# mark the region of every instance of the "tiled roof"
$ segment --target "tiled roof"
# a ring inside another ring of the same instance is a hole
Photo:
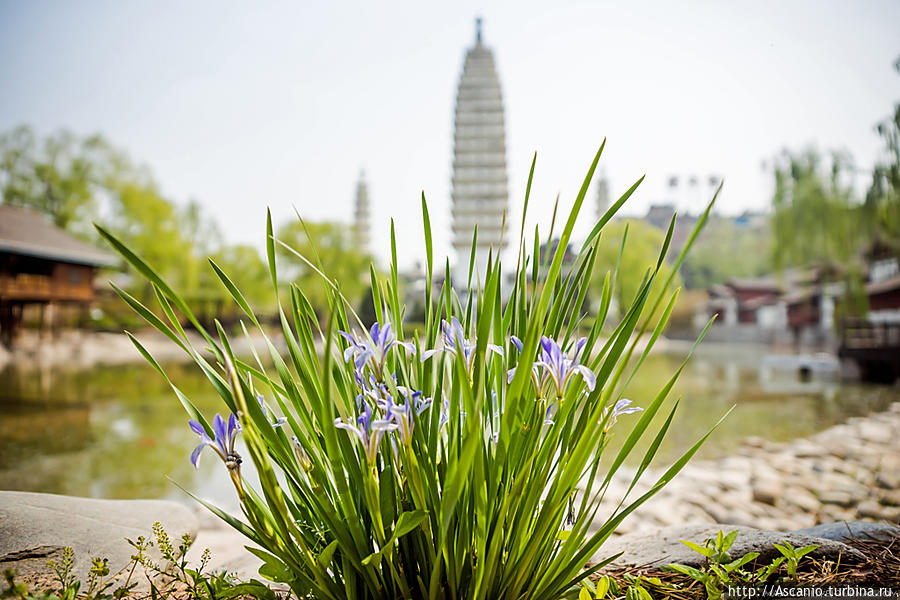
[[[108,266],[117,263],[114,256],[80,240],[53,224],[48,218],[41,214],[24,208],[0,204],[0,252],[25,255],[63,262],[96,266]]]
[[[867,294],[871,295],[893,291],[900,288],[900,275],[898,275],[882,281],[868,283],[865,287]]]

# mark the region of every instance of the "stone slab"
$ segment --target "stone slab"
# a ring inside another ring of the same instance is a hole
[[[900,527],[879,523],[860,521],[844,521],[819,525],[795,531],[794,533],[804,535],[843,542],[849,539],[889,539],[893,536],[900,536]]]
[[[729,552],[732,557],[736,558],[750,552],[760,552],[760,560],[768,560],[780,555],[772,545],[786,540],[796,548],[816,543],[820,547],[809,555],[821,559],[835,559],[841,554],[844,561],[848,558],[864,558],[860,552],[841,542],[794,533],[777,532],[723,524],[700,524],[698,525],[675,526],[623,535],[609,540],[594,557],[595,561],[603,560],[620,552],[624,553],[611,564],[615,566],[658,568],[673,563],[699,567],[705,564],[705,557],[685,546],[681,540],[689,540],[702,546],[705,540],[716,536],[718,531],[729,532],[739,530],[738,537]]]
[[[155,500],[114,500],[92,499],[40,493],[0,491],[0,572],[11,567],[21,576],[51,572],[46,564],[49,559],[59,559],[65,546],[72,547],[75,554],[74,575],[83,581],[87,578],[91,557],[104,557],[109,559],[110,572],[114,573],[129,563],[134,550],[125,539],[135,539],[139,536],[152,537],[151,529],[154,522],[159,521],[175,544],[184,533],[197,536],[197,519],[190,509],[175,502]]]

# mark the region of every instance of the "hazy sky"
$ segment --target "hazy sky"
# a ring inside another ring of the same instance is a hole
[[[532,219],[548,220],[555,195],[569,206],[598,144],[609,138],[602,162],[616,197],[644,172],[648,178],[627,211],[641,214],[649,204],[672,197],[666,185],[669,175],[725,176],[725,191],[719,208],[726,214],[767,207],[772,181],[759,165],[785,147],[846,148],[862,170],[869,169],[882,147],[872,128],[900,98],[900,78],[890,66],[900,54],[900,1],[569,2],[384,2],[380,3],[171,1],[56,2],[0,0],[0,130],[26,123],[45,134],[64,127],[80,134],[99,132],[152,170],[166,194],[180,203],[195,198],[210,210],[231,240],[263,244],[266,205],[280,222],[291,218],[293,205],[306,219],[350,220],[358,171],[365,167],[372,201],[375,251],[387,255],[389,217],[395,216],[403,265],[423,254],[418,196],[423,189],[429,199],[437,251],[448,251],[453,104],[465,50],[474,43],[474,17],[484,17],[484,40],[494,51],[504,93],[512,223],[517,231],[530,157],[538,151]],[[683,208],[695,209],[703,203],[699,194],[675,198]],[[594,213],[592,205],[578,229],[585,232]]]

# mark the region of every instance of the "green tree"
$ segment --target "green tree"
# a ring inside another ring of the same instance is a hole
[[[749,228],[736,225],[733,219],[713,217],[709,221],[685,259],[680,272],[687,288],[700,289],[724,282],[733,277],[753,277],[762,275],[772,270],[771,257],[765,250],[771,243],[771,235],[768,229]]]
[[[0,136],[0,187],[3,203],[35,209],[51,216],[55,224],[81,234],[88,233],[90,220],[96,216],[95,190],[101,165],[107,161],[110,148],[103,138],[97,135],[84,138],[79,138],[64,130],[39,140],[28,126],[20,126]]]
[[[300,222],[292,222],[278,229],[277,238],[315,265],[334,282],[341,292],[353,305],[357,305],[368,286],[371,257],[361,252],[356,246],[350,226],[335,222],[305,222],[306,230]],[[283,247],[279,247],[280,270],[286,279],[296,284],[309,300],[319,318],[324,318],[329,312],[327,286],[318,274],[294,254]]]
[[[785,152],[775,166],[775,192],[773,198],[773,260],[777,269],[792,267],[819,269],[822,282],[842,283],[844,291],[835,308],[835,321],[848,316],[863,316],[867,311],[867,298],[864,286],[865,276],[864,253],[872,241],[872,231],[867,227],[864,206],[855,201],[849,182],[854,169],[849,157],[842,153],[832,153],[829,161],[824,161],[814,149],[796,154]]]
[[[883,160],[878,162],[873,169],[873,177],[863,205],[863,215],[866,224],[873,235],[873,246],[887,250],[895,256],[900,256],[900,102],[894,104],[893,114],[875,127],[885,144]],[[894,68],[900,73],[900,57],[894,64]]]
[[[181,212],[181,220],[184,233],[193,243],[199,254],[206,256],[215,254],[222,249],[223,241],[223,235],[216,221],[206,215],[200,203],[196,200],[190,200]]]
[[[112,200],[112,213],[105,221],[107,228],[136,250],[147,262],[181,289],[189,293],[198,287],[199,265],[190,241],[181,228],[181,215],[176,206],[164,198],[153,182],[110,181],[108,191]],[[152,295],[152,290],[145,285],[141,292],[142,298],[147,299]]]
[[[240,279],[242,293],[247,300],[255,309],[264,310],[274,304],[274,300],[268,268],[257,249],[249,245],[226,245],[212,255],[212,260],[231,278]],[[220,282],[216,282],[216,289],[222,289],[223,298],[226,291]]]
[[[632,219],[620,219],[611,222],[605,226],[599,244],[598,253],[591,281],[592,296],[596,299],[600,297],[606,272],[612,273],[616,268],[626,231],[625,246],[616,274],[616,285],[612,295],[617,307],[626,307],[631,305],[647,274],[655,266],[665,239],[665,233],[653,226],[640,220]],[[654,301],[663,283],[671,273],[671,266],[664,263],[651,289],[648,306]],[[677,274],[673,287],[680,285],[680,278]]]
[[[850,157],[843,153],[833,152],[829,161],[823,161],[818,152],[810,149],[796,154],[785,152],[775,165],[775,190],[772,203],[774,211],[772,219],[773,231],[773,257],[776,268],[820,266],[834,268],[848,265],[856,255],[865,237],[857,208],[852,197],[852,190],[849,184],[853,169]]]

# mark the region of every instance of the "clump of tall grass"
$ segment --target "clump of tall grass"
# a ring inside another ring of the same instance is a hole
[[[224,402],[228,417],[216,415],[212,425],[176,386],[172,386],[201,442],[191,457],[195,462],[207,446],[220,457],[240,499],[242,519],[205,504],[262,550],[250,549],[265,562],[260,573],[286,585],[300,598],[521,598],[553,600],[577,593],[579,583],[602,564],[584,568],[623,519],[670,481],[700,447],[706,436],[691,447],[639,498],[624,498],[613,514],[599,515],[600,501],[615,474],[645,435],[653,437],[634,474],[632,486],[644,475],[671,423],[677,404],[666,401],[682,365],[654,398],[640,399],[640,409],[621,397],[621,388],[638,370],[662,332],[677,297],[669,277],[653,299],[650,292],[672,239],[673,219],[655,265],[651,265],[637,295],[614,328],[607,321],[615,273],[607,274],[598,313],[585,337],[576,335],[603,228],[644,179],[630,187],[595,225],[570,266],[562,261],[602,150],[600,146],[558,238],[558,253],[539,260],[540,230],[536,230],[532,255],[524,246],[525,230],[520,231],[514,281],[508,295],[500,293],[503,267],[497,255],[488,259],[483,280],[460,295],[451,286],[449,264],[443,264],[444,283],[436,295],[430,218],[424,196],[422,202],[425,239],[425,333],[406,339],[393,225],[390,274],[370,273],[377,323],[363,323],[342,296],[340,283],[319,272],[330,289],[331,317],[321,328],[302,288],[279,285],[275,257],[278,244],[268,215],[267,250],[272,287],[278,301],[285,357],[267,335],[236,284],[211,260],[211,266],[247,319],[265,337],[271,366],[236,358],[225,330],[205,331],[182,298],[149,265],[101,227],[100,232],[154,287],[162,317],[118,288],[123,300],[192,357]],[[234,443],[240,433],[259,480],[246,479]],[[211,355],[193,347],[183,331],[182,317],[202,334]],[[132,336],[143,356],[165,377],[163,369]],[[310,268],[318,270],[316,256],[298,256]],[[637,339],[649,332],[644,349],[636,355]],[[534,166],[533,162],[524,201],[527,212]],[[707,208],[690,241],[707,218]],[[687,248],[676,258],[674,274]],[[614,457],[600,465],[606,452]]]

